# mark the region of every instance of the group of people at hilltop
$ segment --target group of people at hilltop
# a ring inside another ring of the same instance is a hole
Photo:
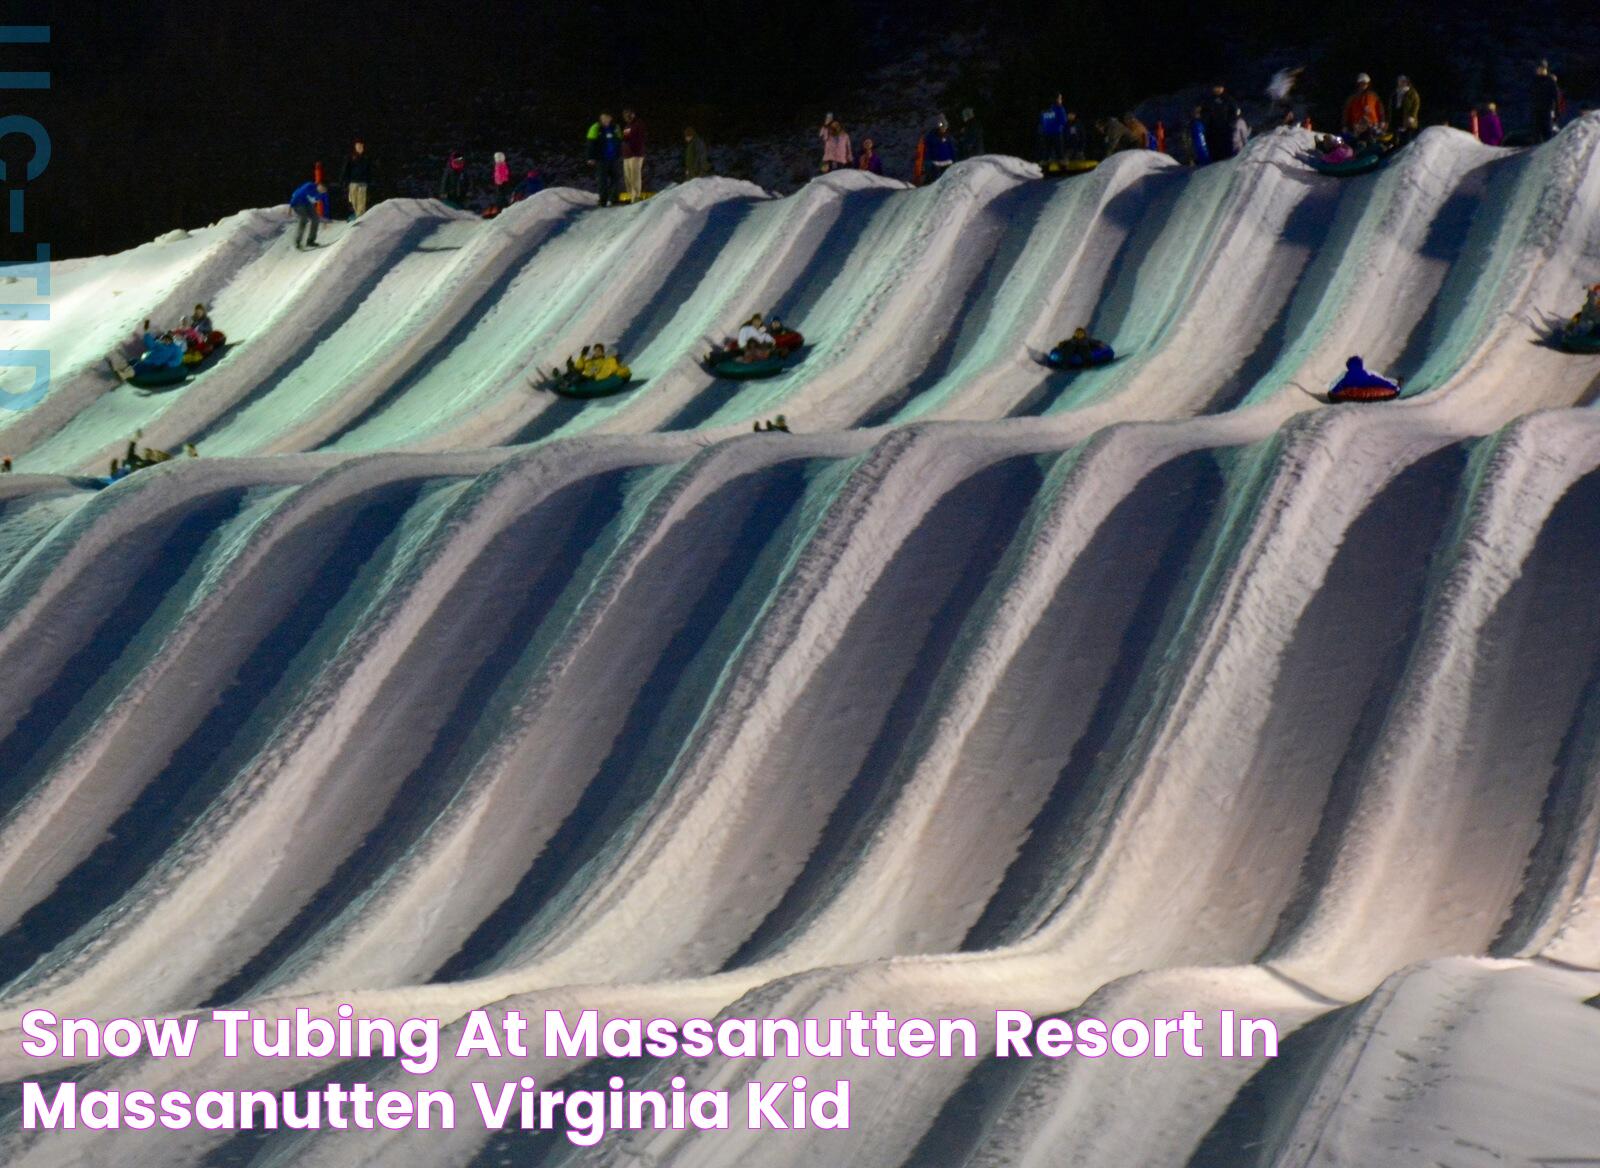
[[[1151,127],[1132,112],[1099,118],[1088,128],[1059,92],[1041,110],[1036,123],[1037,161],[1048,168],[1136,149],[1169,150],[1164,123]],[[1340,110],[1339,141],[1324,140],[1319,151],[1328,162],[1353,154],[1381,138],[1385,149],[1403,145],[1421,129],[1422,95],[1406,75],[1399,76],[1387,104],[1363,72]],[[585,163],[594,173],[601,207],[645,198],[646,127],[633,108],[622,108],[620,120],[602,110],[585,135]],[[1171,152],[1201,166],[1233,157],[1243,149],[1252,132],[1240,104],[1219,81],[1193,111]],[[973,109],[967,106],[954,126],[941,114],[917,140],[909,177],[918,184],[936,181],[957,162],[985,153],[984,127]],[[822,174],[847,168],[883,175],[886,162],[872,136],[855,143],[839,118],[829,112],[817,132]],[[491,192],[487,216],[545,189],[545,181],[538,169],[528,169],[518,179],[505,152],[495,152],[477,189]],[[329,218],[329,185],[318,164],[313,179],[295,188],[289,201],[297,221],[296,247],[317,247],[318,220]],[[1539,62],[1532,82],[1533,140],[1542,143],[1556,132],[1564,106],[1560,87],[1547,62]],[[359,138],[346,158],[337,185],[343,186],[352,220],[364,215],[371,202],[374,162]],[[437,197],[454,207],[465,207],[475,192],[467,155],[455,149],[448,154],[438,182]],[[713,172],[708,143],[692,126],[683,127],[680,176],[685,182]],[[1274,103],[1274,125],[1311,125],[1295,111],[1287,95],[1302,70],[1284,69],[1267,89]],[[1472,110],[1471,128],[1486,144],[1501,145],[1507,137],[1497,104],[1491,101]]]

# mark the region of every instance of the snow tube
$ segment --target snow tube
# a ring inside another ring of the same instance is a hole
[[[137,388],[150,390],[171,387],[181,384],[188,378],[203,372],[215,364],[230,348],[225,339],[203,355],[197,363],[140,371],[136,362],[135,374],[129,383]]]
[[[745,362],[735,359],[708,364],[707,368],[709,372],[718,377],[737,380],[746,380],[759,379],[776,375],[784,370],[788,363],[786,354],[778,354],[764,360],[755,362]]]
[[[1376,152],[1360,154],[1348,161],[1337,163],[1327,163],[1318,158],[1311,158],[1309,165],[1322,174],[1337,177],[1349,177],[1369,173],[1379,168],[1385,160],[1386,155]]]
[[[607,397],[624,391],[635,384],[629,375],[618,374],[608,378],[597,380],[581,378],[575,380],[563,379],[547,383],[546,388],[559,396],[581,400]]]
[[[1393,385],[1366,385],[1337,388],[1329,391],[1328,398],[1331,403],[1350,402],[1380,402],[1393,400],[1400,395],[1400,387]]]
[[[1051,162],[1042,164],[1041,169],[1046,178],[1060,178],[1089,172],[1097,167],[1098,162],[1093,160],[1073,160],[1065,162]]]
[[[1558,334],[1558,345],[1569,352],[1590,353],[1600,352],[1600,331],[1575,332],[1568,330]]]
[[[1108,364],[1115,360],[1115,353],[1110,345],[1098,344],[1092,348],[1087,357],[1076,353],[1065,355],[1059,349],[1054,349],[1046,356],[1046,364],[1055,369],[1077,369]]]
[[[187,379],[194,366],[180,364],[175,366],[141,368],[136,362],[134,375],[130,380],[130,384],[140,388],[155,388],[178,384]]]

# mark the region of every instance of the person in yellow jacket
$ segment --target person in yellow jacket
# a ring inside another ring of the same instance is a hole
[[[616,350],[607,353],[602,345],[596,345],[593,351],[598,354],[585,363],[584,376],[592,380],[601,381],[620,376],[627,379],[631,374],[631,370],[621,363]]]

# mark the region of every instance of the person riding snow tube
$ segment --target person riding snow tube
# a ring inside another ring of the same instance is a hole
[[[767,330],[771,335],[773,348],[781,356],[787,356],[804,346],[804,336],[796,330],[786,328],[780,318],[774,316],[767,323]]]
[[[1557,334],[1557,342],[1566,350],[1580,352],[1600,352],[1600,283],[1587,287],[1585,302],[1581,308]]]
[[[1086,329],[1078,328],[1071,338],[1061,341],[1047,356],[1046,363],[1055,369],[1074,369],[1108,364],[1116,358],[1111,345],[1088,335]]]
[[[1359,355],[1348,358],[1345,374],[1329,389],[1328,396],[1330,402],[1377,402],[1393,400],[1400,395],[1399,383],[1366,370]]]

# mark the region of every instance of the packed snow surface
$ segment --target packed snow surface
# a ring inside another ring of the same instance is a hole
[[[30,402],[25,369],[0,376],[0,450],[18,465],[0,492],[0,1080],[67,1074],[89,1087],[281,1089],[332,1073],[327,1065],[256,1059],[30,1061],[17,1052],[25,1009],[111,1020],[221,1006],[462,1019],[477,1007],[667,1018],[812,1015],[1154,1017],[1225,1009],[1278,1022],[1277,1058],[663,1060],[651,1080],[851,1079],[857,1116],[849,1131],[620,1134],[592,1148],[469,1124],[430,1133],[23,1132],[11,1110],[0,1130],[7,1165],[459,1165],[1348,1166],[1587,1164],[1600,1138],[1600,652],[1600,361],[1539,343],[1600,269],[1600,119],[1588,118],[1536,151],[1501,151],[1433,129],[1375,176],[1340,182],[1305,167],[1306,134],[1279,133],[1200,173],[1141,152],[1056,184],[1014,159],[974,159],[922,191],[849,172],[781,200],[731,180],[700,180],[618,211],[555,189],[485,223],[431,202],[390,202],[297,253],[282,211],[255,211],[118,256],[56,265],[48,321],[0,321],[0,344],[52,352],[50,393]],[[166,394],[118,386],[103,359],[148,317],[169,324],[199,300],[238,344],[217,366]],[[806,358],[771,382],[718,383],[698,366],[707,341],[772,308],[807,335]],[[590,341],[620,344],[642,385],[587,404],[536,391],[538,376]],[[1325,407],[1315,397],[1354,352],[1406,384],[1399,404]],[[1115,365],[1055,375],[1037,358],[1080,324],[1117,346]],[[87,481],[142,428],[141,445],[202,450],[99,490]],[[454,1061],[421,1078],[379,1060],[359,1078],[465,1097],[483,1067]],[[538,1057],[492,1076],[600,1086],[618,1067]],[[782,412],[795,434],[748,432]]]

